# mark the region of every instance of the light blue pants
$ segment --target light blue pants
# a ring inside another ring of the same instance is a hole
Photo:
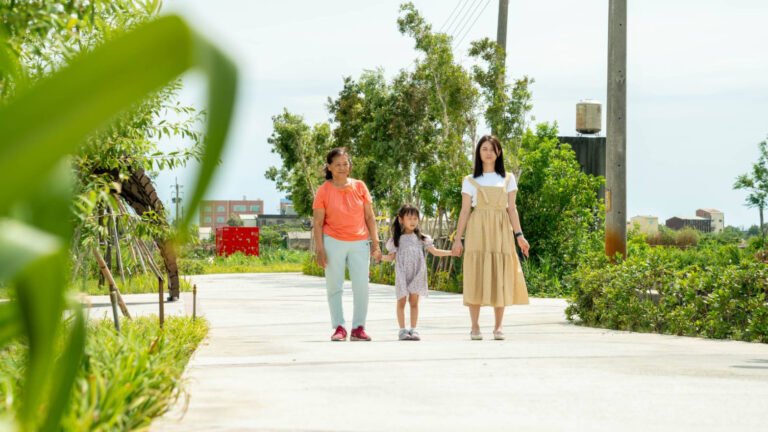
[[[352,286],[354,310],[353,315],[353,329],[365,325],[367,315],[369,296],[369,280],[370,244],[369,240],[353,241],[343,241],[324,235],[323,239],[327,262],[325,273],[328,303],[330,311],[332,328],[345,325],[342,303],[343,286],[345,275],[345,267],[348,267]]]

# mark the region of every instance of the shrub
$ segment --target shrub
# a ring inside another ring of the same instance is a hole
[[[712,248],[698,251],[658,247],[635,255],[624,261],[613,265],[595,254],[568,279],[573,291],[571,302],[566,311],[569,320],[577,320],[587,325],[624,330],[661,332],[670,334],[768,342],[768,265],[754,260],[734,247]]]

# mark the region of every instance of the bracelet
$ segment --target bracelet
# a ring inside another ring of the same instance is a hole
[[[515,238],[521,237],[523,236],[523,232],[521,231],[519,232],[515,232],[514,235]]]

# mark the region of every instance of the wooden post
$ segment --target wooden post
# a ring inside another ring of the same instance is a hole
[[[111,207],[108,207],[109,215],[110,213],[112,232],[112,239],[114,247],[116,259],[115,261],[121,278],[121,282],[125,287],[125,277],[120,245],[119,242],[119,236],[117,226],[117,219]]]
[[[117,296],[115,291],[110,291],[110,298],[111,306],[113,314],[113,318],[116,330],[119,334],[120,330],[119,316],[117,312],[117,302],[118,304]]]
[[[605,201],[606,215],[605,252],[612,260],[617,253],[626,258],[626,84],[627,0],[609,0],[609,11],[607,107],[606,179]]]
[[[107,267],[105,262],[98,249],[98,247],[93,247],[92,251],[99,265],[102,274],[103,274],[109,285],[110,291],[110,295],[115,295],[116,301],[120,307],[121,311],[126,318],[131,319],[129,311],[122,298],[111,273]]]
[[[196,284],[193,284],[193,315],[192,313],[193,322],[196,318],[196,302],[197,292],[197,288]]]
[[[158,277],[159,295],[159,323],[161,330],[164,326],[164,295],[163,297],[164,292],[163,285],[164,281],[162,277]]]

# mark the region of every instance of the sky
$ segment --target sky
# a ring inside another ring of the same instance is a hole
[[[761,0],[645,0],[628,2],[627,127],[627,215],[658,215],[660,223],[673,216],[694,216],[697,208],[717,208],[725,213],[725,224],[744,227],[758,223],[757,210],[744,207],[746,192],[731,189],[736,177],[749,171],[758,156],[758,143],[768,137],[768,58],[766,54],[768,3]],[[211,199],[264,199],[266,213],[277,213],[282,194],[263,174],[271,166],[280,166],[280,159],[270,152],[271,117],[286,110],[303,116],[309,125],[329,120],[325,102],[341,90],[344,77],[358,78],[364,70],[381,68],[388,78],[411,66],[418,57],[411,39],[398,33],[396,22],[401,1],[307,0],[165,0],[164,11],[182,15],[232,57],[241,72],[237,108],[226,152],[207,197]],[[562,135],[575,135],[575,106],[583,98],[601,101],[605,115],[608,0],[510,0],[507,42],[507,66],[510,79],[526,75],[536,79],[532,87],[534,122],[557,122]],[[413,0],[414,4],[434,29],[454,35],[456,57],[467,67],[472,64],[466,53],[472,40],[496,37],[498,0]],[[158,194],[169,207],[174,180],[191,189],[196,167],[192,164],[185,169],[162,172],[157,179]],[[206,82],[195,72],[186,75],[181,101],[204,109]],[[162,143],[169,150],[180,143]]]

